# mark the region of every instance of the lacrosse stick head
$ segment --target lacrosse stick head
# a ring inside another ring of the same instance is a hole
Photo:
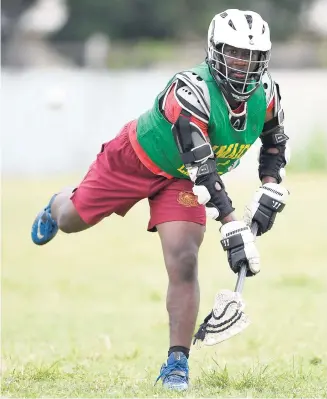
[[[195,336],[194,344],[198,340],[207,346],[211,346],[226,340],[243,331],[250,323],[248,316],[244,312],[245,304],[240,293],[228,290],[223,290],[216,295],[214,306],[210,315],[206,318],[204,322]]]

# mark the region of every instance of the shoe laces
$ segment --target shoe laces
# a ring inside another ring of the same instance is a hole
[[[183,362],[177,360],[177,361],[174,362],[170,364],[164,364],[161,370],[160,374],[157,378],[155,383],[156,383],[163,377],[168,377],[170,373],[175,372],[181,372],[184,374],[176,373],[172,374],[175,376],[178,376],[182,378],[187,378],[187,368]]]
[[[42,216],[41,217],[42,223],[44,226],[45,234],[51,233],[56,227],[56,222],[52,219],[51,214],[46,208]]]

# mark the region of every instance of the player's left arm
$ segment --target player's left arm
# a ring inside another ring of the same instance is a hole
[[[249,225],[254,221],[259,225],[258,236],[264,233],[272,228],[277,214],[284,209],[289,193],[287,189],[280,184],[285,176],[285,167],[289,160],[289,150],[287,145],[288,137],[284,131],[284,112],[281,103],[281,99],[279,87],[277,83],[273,81],[268,71],[263,78],[263,83],[266,93],[267,111],[264,126],[260,136],[261,142],[261,146],[259,156],[259,175],[262,185],[256,192],[254,197],[250,205],[246,207],[245,216],[245,220]]]

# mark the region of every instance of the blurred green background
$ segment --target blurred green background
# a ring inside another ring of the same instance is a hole
[[[236,0],[227,1],[167,0],[163,2],[159,0],[3,0],[2,4],[2,39],[3,63],[10,65],[29,63],[27,55],[16,55],[10,45],[19,46],[19,41],[28,38],[30,42],[42,37],[52,51],[58,51],[59,55],[69,58],[74,64],[82,66],[93,62],[83,55],[86,42],[90,47],[108,44],[107,55],[102,62],[110,67],[128,68],[150,66],[159,62],[183,62],[186,58],[195,58],[203,53],[206,45],[206,34],[210,20],[216,14],[227,8],[240,8],[249,9],[259,12],[269,23],[274,44],[272,63],[273,67],[322,67],[327,65],[326,50],[326,2],[322,0],[250,0],[243,2]]]

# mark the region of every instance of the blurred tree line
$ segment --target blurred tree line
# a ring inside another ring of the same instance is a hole
[[[170,40],[181,41],[205,38],[210,20],[216,14],[227,8],[247,8],[258,12],[267,20],[271,27],[273,40],[287,39],[300,30],[301,26],[299,19],[300,12],[314,0],[248,0],[245,5],[241,0],[177,0],[66,0],[70,13],[68,22],[61,30],[52,36],[52,41],[84,41],[95,32],[102,32],[114,40],[136,40],[145,39]],[[10,18],[14,19],[23,11],[38,0],[2,0],[2,9]]]
[[[304,67],[326,65],[327,61],[324,41],[316,38],[307,23],[305,11],[310,9],[317,0],[247,0],[245,5],[243,0],[79,0],[2,0],[1,15],[1,28],[2,38],[1,42],[2,58],[7,65],[25,65],[30,62],[37,63],[36,58],[31,61],[27,59],[29,54],[33,58],[36,50],[30,46],[38,46],[41,62],[43,60],[42,51],[48,54],[52,51],[55,57],[59,56],[69,62],[83,66],[116,68],[129,67],[147,67],[160,63],[181,62],[185,59],[191,59],[197,62],[205,56],[207,30],[212,17],[228,8],[248,9],[258,12],[270,25],[272,39],[275,45],[271,65],[278,66],[283,59],[283,67]],[[21,30],[21,17],[29,13],[31,9],[42,9],[42,17],[38,13],[38,25],[45,26],[51,18],[49,16],[54,5],[66,11],[65,21],[60,26],[46,33],[38,33],[36,25],[32,22],[27,33]],[[27,52],[27,44],[31,48]],[[302,57],[305,52],[307,57]],[[279,47],[275,44],[279,41]]]
[[[259,12],[267,20],[271,27],[273,39],[278,40],[286,39],[300,29],[299,14],[304,7],[309,6],[312,0],[247,0],[246,5],[240,0],[126,0],[67,0],[71,13],[67,25],[53,38],[57,40],[84,40],[95,31],[101,31],[113,39],[134,40],[150,38],[161,40],[184,40],[205,37],[210,21],[214,15],[228,8],[246,8]]]

